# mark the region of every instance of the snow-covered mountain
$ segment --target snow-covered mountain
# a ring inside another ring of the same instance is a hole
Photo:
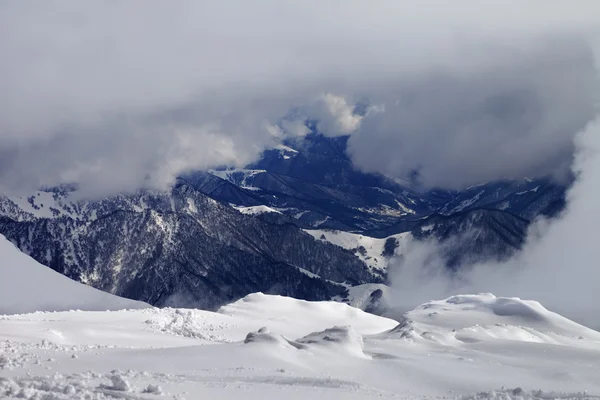
[[[364,173],[355,169],[346,151],[348,136],[330,138],[313,133],[302,138],[286,141],[286,145],[266,151],[259,161],[244,168],[212,170],[207,173],[192,173],[189,178],[199,190],[220,201],[246,207],[264,205],[281,214],[262,217],[277,219],[309,229],[332,229],[365,233],[370,236],[385,237],[395,234],[409,231],[420,223],[421,219],[433,213],[448,215],[484,208],[504,211],[530,221],[539,215],[555,215],[564,205],[565,187],[547,178],[492,182],[457,191],[439,189],[424,191],[418,189],[418,185],[392,179],[381,175]]]
[[[402,185],[389,178],[379,175],[362,173],[356,170],[346,152],[347,137],[328,138],[317,134],[310,134],[305,138],[287,142],[287,145],[265,151],[261,160],[242,169],[224,169],[192,174],[190,178],[200,190],[217,200],[242,206],[267,205],[288,217],[287,221],[305,228],[320,229],[336,229],[348,231],[362,231],[384,227],[393,224],[398,218],[425,215],[443,205],[442,198],[426,197],[407,185]]]
[[[36,194],[24,205],[19,206],[19,199],[3,198],[3,207],[6,215],[0,218],[0,231],[23,251],[53,269],[74,279],[110,293],[158,305],[194,306],[210,309],[257,291],[281,294],[313,300],[327,299],[344,294],[348,285],[384,281],[384,271],[370,268],[350,251],[315,239],[294,225],[279,225],[266,222],[211,199],[181,179],[169,193],[140,192],[130,196],[121,195],[95,202],[70,202],[68,193]]]
[[[191,306],[212,309],[256,291],[286,295],[309,300],[341,299],[352,301],[348,289],[354,286],[385,283],[390,259],[403,253],[413,239],[421,240],[433,237],[441,241],[476,231],[476,240],[460,241],[446,253],[449,267],[456,267],[473,257],[507,257],[522,245],[530,221],[538,215],[555,215],[564,203],[564,187],[545,179],[490,183],[458,191],[418,191],[415,185],[355,170],[346,152],[347,137],[328,138],[315,133],[266,151],[259,161],[242,169],[223,169],[189,173],[181,177],[170,191],[161,193],[142,190],[130,195],[119,195],[93,201],[75,201],[72,187],[43,190],[28,196],[0,196],[0,232],[35,260],[73,279],[110,293],[156,305]]]
[[[364,173],[356,170],[346,153],[347,137],[330,138],[314,133],[303,138],[287,141],[286,145],[266,151],[261,160],[243,169],[223,169],[190,175],[198,189],[210,196],[247,212],[255,212],[258,218],[277,224],[293,224],[310,231],[348,232],[366,237],[386,240],[400,234],[420,240],[432,238],[442,241],[469,233],[477,239],[455,241],[454,248],[447,253],[448,266],[455,266],[470,259],[501,258],[509,256],[522,245],[530,222],[540,216],[554,217],[564,208],[566,186],[548,178],[531,179],[525,178],[519,181],[497,181],[471,187],[459,191],[435,189],[426,191],[418,190],[418,185],[391,179],[381,175]],[[380,265],[386,264],[379,254],[367,256],[373,260],[379,256]],[[367,257],[359,252],[354,252],[361,259]],[[326,238],[335,236],[325,234]]]
[[[62,311],[77,310],[98,311],[147,308],[147,304],[114,296],[74,281],[38,263],[23,253],[0,234],[0,314],[14,314],[41,311]]]
[[[76,312],[42,313],[0,317],[0,397],[8,399],[239,399],[441,399],[507,399],[511,400],[572,399],[597,399],[600,392],[597,367],[600,362],[600,333],[584,327],[546,309],[535,301],[496,297],[490,294],[463,295],[426,303],[400,316],[399,321],[373,315],[337,302],[310,302],[255,293],[213,312],[185,309],[148,309],[112,312]]]

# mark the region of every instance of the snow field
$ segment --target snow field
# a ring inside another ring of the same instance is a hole
[[[52,312],[3,316],[0,321],[0,398],[53,399],[87,398],[92,399],[121,398],[128,399],[195,398],[305,399],[428,398],[501,399],[595,398],[599,394],[600,334],[543,308],[539,303],[484,294],[452,297],[446,300],[429,302],[405,314],[400,322],[368,314],[344,304],[332,302],[309,302],[257,293],[222,308],[216,313],[198,310],[172,309],[147,309],[107,312]]]

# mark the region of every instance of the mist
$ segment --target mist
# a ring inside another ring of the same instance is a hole
[[[572,167],[576,180],[568,192],[566,209],[557,219],[538,219],[530,227],[527,240],[521,251],[507,261],[479,263],[462,267],[457,275],[446,269],[441,256],[446,246],[451,246],[456,243],[414,242],[401,260],[390,271],[393,289],[391,303],[402,309],[409,309],[426,301],[443,298],[460,293],[492,293],[498,296],[517,297],[536,300],[549,309],[595,328],[600,327],[600,247],[598,243],[597,227],[600,222],[600,138],[600,116],[575,137],[576,153]]]
[[[25,191],[61,183],[78,183],[83,191],[95,196],[147,187],[166,189],[181,172],[221,165],[242,166],[259,157],[263,150],[288,137],[306,134],[305,120],[319,119],[319,130],[326,135],[350,134],[349,153],[357,168],[401,178],[418,174],[421,185],[457,188],[494,179],[563,174],[573,160],[573,136],[593,118],[593,63],[589,40],[597,30],[598,2],[589,0],[572,4],[528,0],[487,3],[477,1],[412,3],[389,1],[277,1],[273,0],[206,2],[182,1],[168,5],[150,0],[142,8],[131,2],[103,2],[90,4],[70,0],[51,5],[25,1],[0,3],[0,192]],[[371,111],[362,117],[352,114],[355,104],[368,102]]]

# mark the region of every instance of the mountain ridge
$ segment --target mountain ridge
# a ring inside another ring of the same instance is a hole
[[[303,139],[266,151],[262,159],[245,169],[227,169],[191,172],[181,176],[168,192],[141,190],[91,201],[78,200],[72,196],[76,187],[41,190],[28,197],[0,197],[0,232],[39,262],[71,278],[111,293],[157,305],[189,306],[213,309],[251,293],[260,291],[312,300],[345,299],[352,286],[385,283],[388,261],[406,250],[393,237],[402,234],[417,240],[435,239],[442,242],[468,231],[480,232],[476,240],[460,242],[445,255],[450,268],[456,268],[475,257],[489,258],[508,257],[523,243],[531,216],[557,213],[564,200],[564,188],[547,179],[494,182],[457,191],[434,190],[419,192],[385,177],[356,171],[343,151],[347,138],[329,138],[319,135],[310,135]],[[341,246],[329,234],[316,237],[302,230],[315,230],[347,232],[381,239],[387,250],[374,253],[363,246]],[[283,175],[287,168],[293,174]],[[432,229],[422,229],[433,223]]]

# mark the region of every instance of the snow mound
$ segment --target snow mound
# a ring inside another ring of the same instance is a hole
[[[348,288],[348,294],[346,299],[339,299],[349,305],[374,314],[380,314],[389,307],[390,291],[390,287],[384,284],[374,284],[362,284]]]
[[[458,342],[466,343],[477,342],[493,339],[555,344],[572,344],[583,339],[594,342],[600,342],[600,333],[583,326],[546,309],[539,302],[510,298],[498,297],[488,294],[454,296],[444,300],[428,302],[405,314],[399,325],[384,334],[391,337],[415,340],[428,340],[449,345]]]
[[[491,294],[482,294],[480,295],[460,295],[451,297],[445,300],[446,304],[451,304],[469,306],[473,309],[488,309],[496,315],[509,317],[518,318],[526,322],[537,321],[545,321],[550,312],[543,307],[539,302],[533,301],[524,301],[518,298],[497,298]]]
[[[127,392],[131,391],[131,386],[128,380],[122,375],[118,373],[116,373],[110,377],[112,385],[102,385],[101,388],[111,390],[123,392]]]
[[[19,250],[1,234],[0,237],[0,314],[18,314],[39,311],[64,311],[73,310],[98,311],[149,308],[147,304],[118,297],[92,288],[74,281],[40,264]]]
[[[93,372],[66,374],[56,373],[50,376],[4,378],[0,376],[0,398],[5,399],[53,400],[72,399],[95,399],[99,400],[110,399],[138,399],[163,398],[161,386],[151,383],[147,384],[146,389],[137,393],[138,389],[134,388],[129,382],[130,378],[140,378],[145,381],[153,377],[146,373],[138,373],[131,371],[124,373],[114,371],[108,374],[101,374]],[[146,393],[153,397],[145,396]],[[106,385],[107,381],[111,383]]]
[[[356,355],[363,357],[364,342],[363,337],[350,326],[338,326],[318,332],[314,332],[294,341],[288,339],[281,335],[271,333],[269,329],[264,327],[255,332],[249,333],[244,341],[245,344],[254,344],[256,343],[290,349],[317,351],[326,351]]]
[[[399,323],[396,327],[378,336],[389,336],[406,339],[410,339],[414,337],[416,330],[414,321],[407,318],[401,318]]]
[[[267,324],[274,330],[288,337],[297,337],[306,335],[316,331],[321,331],[334,326],[350,326],[361,335],[375,334],[391,329],[396,326],[397,322],[391,319],[380,317],[349,306],[345,304],[331,301],[325,302],[312,302],[274,295],[266,295],[262,293],[255,293],[247,296],[234,303],[221,307],[218,312],[225,315],[252,321],[265,321],[265,315],[269,316]]]
[[[204,340],[214,342],[226,342],[230,341],[220,333],[229,328],[224,321],[212,317],[208,312],[202,310],[165,308],[158,310],[144,322],[151,331],[159,332],[172,335]]]
[[[260,343],[280,346],[286,348],[292,348],[299,349],[304,348],[304,346],[289,340],[284,337],[284,336],[271,333],[268,328],[264,327],[255,332],[249,333],[244,341],[245,344]]]
[[[364,342],[363,337],[359,334],[350,326],[338,326],[319,332],[312,333],[302,338],[297,340],[298,343],[308,345],[324,348],[337,351],[342,351],[353,354],[363,356]]]

